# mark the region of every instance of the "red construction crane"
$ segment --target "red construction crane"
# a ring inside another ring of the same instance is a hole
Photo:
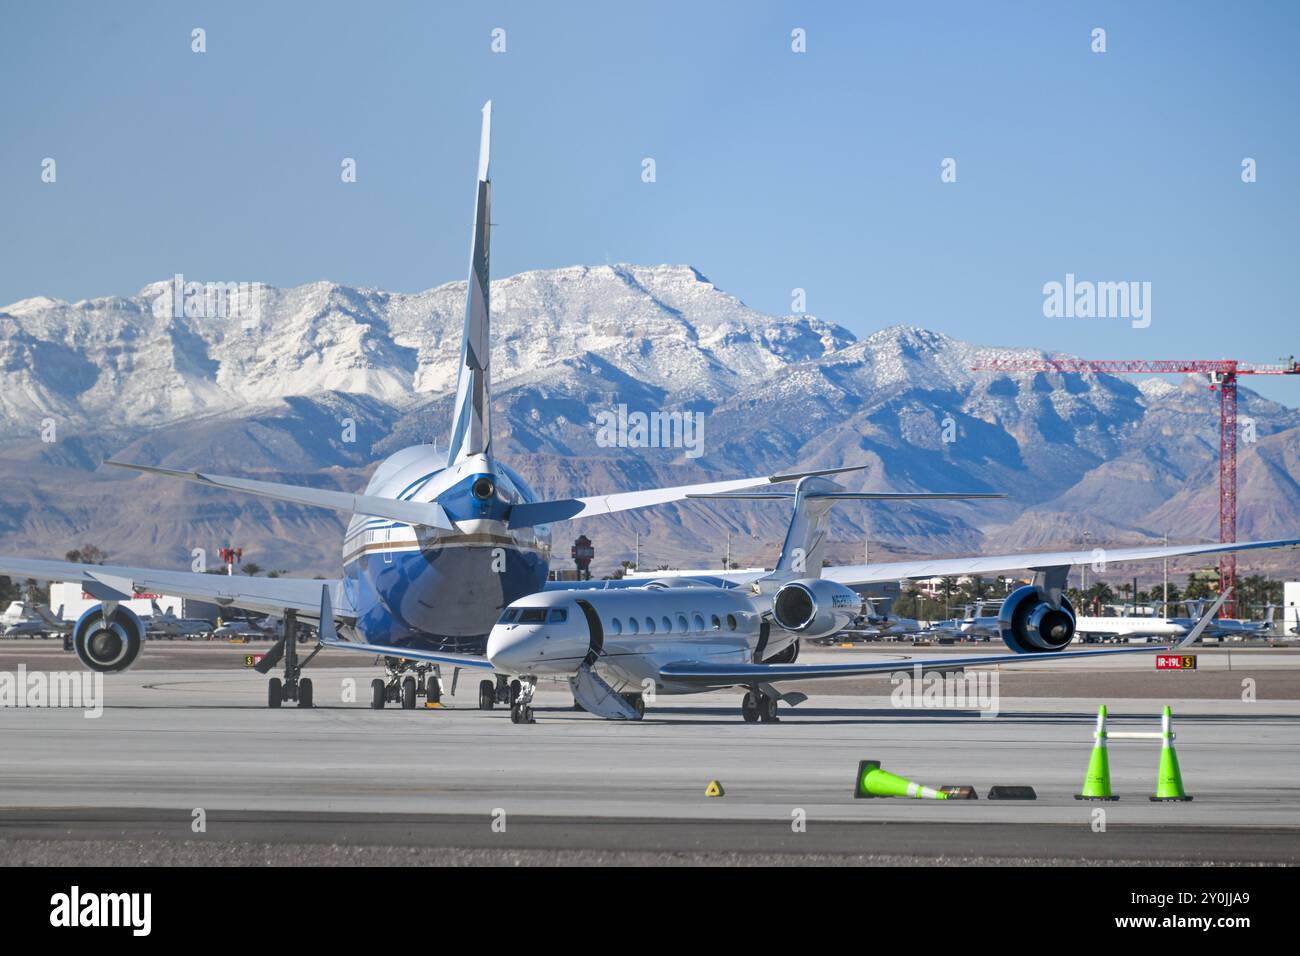
[[[1210,391],[1218,391],[1220,411],[1219,523],[1221,543],[1236,542],[1237,452],[1237,380],[1239,375],[1300,375],[1300,365],[1293,357],[1279,365],[1252,365],[1233,360],[1104,360],[1025,358],[995,359],[974,367],[975,371],[1146,374],[1198,373],[1208,375]],[[1235,585],[1235,554],[1224,554],[1219,561],[1220,589]],[[1231,594],[1222,609],[1222,616],[1233,617],[1235,600]]]

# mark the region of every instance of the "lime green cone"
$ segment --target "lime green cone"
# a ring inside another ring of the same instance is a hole
[[[859,763],[854,798],[899,797],[944,800],[948,799],[948,794],[938,789],[923,786],[900,776],[882,770],[879,761],[865,760]]]
[[[1194,799],[1185,793],[1179,762],[1173,744],[1175,736],[1172,730],[1172,719],[1171,708],[1166,704],[1162,717],[1162,745],[1159,763],[1157,787],[1156,794],[1149,799],[1154,802],[1185,802]]]
[[[1079,800],[1093,800],[1114,801],[1120,799],[1111,790],[1106,728],[1107,708],[1102,704],[1098,711],[1094,745],[1091,755],[1082,790],[1075,798]]]

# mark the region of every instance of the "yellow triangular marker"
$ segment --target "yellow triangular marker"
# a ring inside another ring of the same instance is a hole
[[[705,793],[705,797],[720,797],[724,795],[724,789],[718,780],[711,780],[706,788]]]

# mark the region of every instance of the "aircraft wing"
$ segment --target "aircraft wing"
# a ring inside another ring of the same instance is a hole
[[[910,670],[918,665],[928,671],[980,666],[1073,660],[1112,655],[1181,651],[1198,640],[1231,592],[1229,587],[1183,639],[1168,647],[1151,645],[1093,650],[1038,653],[1009,653],[983,656],[919,657],[910,660],[882,659],[842,664],[780,664],[723,664],[689,661],[669,663],[660,668],[660,677],[668,681],[705,687],[724,687],[796,680],[839,678]]]
[[[148,474],[155,474],[294,503],[403,522],[411,525],[432,527],[444,530],[454,530],[454,524],[441,506],[435,502],[415,502],[376,496],[217,475],[203,472],[190,472],[109,460],[104,464]]]
[[[866,466],[849,466],[817,471],[772,475],[604,495],[515,504],[511,509],[509,527],[520,528],[553,522],[610,513],[695,498],[712,496],[780,483],[799,480],[804,477],[835,474],[860,470]]]
[[[1108,565],[1189,555],[1212,554],[1300,546],[1300,538],[1264,541],[1128,548],[1099,548],[1082,551],[1047,552],[918,560],[862,565],[827,566],[822,569],[821,577],[850,587],[869,584],[935,577],[989,574],[1005,571],[1034,570],[1093,563],[1102,560]],[[704,580],[708,583],[744,586],[771,574],[768,570],[726,571],[711,569],[665,571],[664,576]],[[607,587],[609,581],[548,583],[546,590],[568,587],[575,589]],[[651,579],[636,579],[622,586],[645,586]]]
[[[1251,542],[1217,543],[1212,544],[1118,548],[1095,548],[1087,550],[1013,554],[894,562],[866,565],[832,566],[822,569],[823,577],[846,586],[933,577],[988,574],[1018,570],[1038,570],[1104,561],[1108,565],[1112,565],[1190,555],[1203,555],[1300,546],[1300,538]],[[719,576],[734,580],[738,577],[722,572]]]
[[[484,658],[423,650],[411,648],[347,641],[336,637],[321,640],[323,647],[364,653],[372,657],[376,655],[428,662],[450,666],[491,671],[494,666]]]
[[[38,580],[80,582],[84,591],[101,600],[124,600],[141,591],[155,591],[271,614],[295,609],[304,618],[315,619],[320,611],[322,585],[328,588],[334,613],[341,618],[351,619],[356,617],[339,579],[271,578],[152,569],[110,565],[79,564],[68,562],[0,556],[0,574],[19,580],[30,578]]]
[[[1170,652],[1168,647],[1143,646],[1053,653],[1019,654],[1011,653],[985,656],[919,657],[908,659],[881,659],[842,664],[797,664],[779,665],[757,664],[717,664],[698,662],[675,662],[664,665],[660,670],[660,676],[667,681],[709,687],[724,687],[750,684],[825,678],[837,678],[909,671],[918,664],[928,671],[999,664],[1021,664],[1116,654],[1135,653]]]

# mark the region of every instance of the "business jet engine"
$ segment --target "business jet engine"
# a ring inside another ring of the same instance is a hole
[[[1003,601],[999,613],[998,626],[1003,641],[1015,653],[1040,653],[1060,651],[1068,647],[1075,635],[1075,614],[1071,603],[1062,594],[1059,607],[1052,607],[1046,595],[1035,586],[1027,585],[1016,590]]]
[[[861,612],[863,602],[856,592],[840,584],[824,579],[804,579],[787,583],[778,590],[773,599],[773,618],[782,629],[813,639],[830,635],[846,628]]]
[[[78,657],[87,668],[104,673],[124,671],[132,664],[140,652],[146,629],[137,615],[124,605],[117,605],[111,615],[106,615],[104,604],[97,604],[85,611],[75,623],[72,633],[72,643]]]

